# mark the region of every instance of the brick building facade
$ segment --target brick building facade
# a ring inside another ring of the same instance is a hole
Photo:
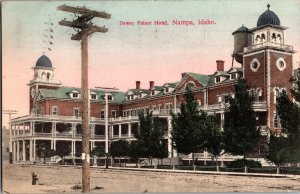
[[[232,67],[228,70],[224,69],[224,61],[216,60],[216,72],[210,76],[191,72],[182,73],[181,79],[174,83],[166,83],[161,86],[157,86],[154,81],[150,81],[148,88],[140,89],[140,82],[136,80],[136,87],[123,92],[113,88],[96,88],[90,89],[90,141],[91,149],[99,145],[105,145],[105,136],[107,131],[109,142],[124,138],[130,141],[134,140],[133,133],[138,127],[138,119],[137,115],[139,111],[152,110],[154,114],[164,121],[165,143],[171,156],[175,156],[176,152],[172,148],[170,137],[171,121],[170,111],[177,113],[180,105],[184,100],[183,95],[187,86],[191,86],[200,108],[211,114],[217,114],[222,128],[224,120],[224,111],[230,97],[234,97],[234,85],[239,77],[243,77],[247,82],[250,91],[255,97],[253,105],[261,130],[262,135],[266,136],[270,130],[275,131],[280,130],[279,118],[276,113],[276,98],[282,90],[286,90],[289,96],[292,85],[291,79],[293,75],[293,47],[285,44],[284,32],[287,28],[280,25],[280,20],[274,12],[268,9],[260,15],[256,27],[249,29],[243,26],[232,33],[234,37],[234,50],[232,57],[242,66],[238,67]],[[62,142],[67,142],[71,148],[70,156],[74,157],[76,152],[80,149],[81,135],[81,88],[65,87],[54,77],[54,69],[50,60],[47,56],[43,55],[38,60],[34,68],[34,77],[28,85],[30,98],[29,115],[23,117],[15,118],[12,123],[13,127],[13,155],[15,161],[37,161],[36,151],[42,146],[54,149]],[[105,117],[105,106],[108,102],[108,118]],[[207,153],[203,153],[202,157],[207,157]],[[109,125],[104,125],[107,118]]]

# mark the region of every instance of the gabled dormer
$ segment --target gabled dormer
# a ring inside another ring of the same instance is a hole
[[[81,98],[81,95],[79,90],[75,89],[74,89],[69,92],[69,96],[73,99],[77,99]]]
[[[90,94],[90,99],[93,100],[98,100],[98,95],[95,91],[91,91]]]
[[[230,70],[226,72],[228,73],[230,77],[229,79],[231,80],[235,80],[239,78],[240,77],[242,77],[242,68],[233,67],[229,69]]]
[[[218,84],[216,83],[220,83],[224,81],[229,79],[230,78],[230,74],[224,71],[218,71],[213,74],[215,83]]]

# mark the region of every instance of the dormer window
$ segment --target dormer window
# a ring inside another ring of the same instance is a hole
[[[220,76],[217,76],[215,79],[216,83],[219,83],[221,80]]]
[[[236,79],[237,75],[236,73],[232,73],[230,79],[232,80]]]
[[[73,93],[73,98],[79,98],[79,94],[77,93]]]
[[[155,90],[152,90],[151,93],[152,96],[155,95]]]
[[[128,95],[127,98],[127,100],[130,100],[130,95]]]
[[[97,99],[97,95],[95,94],[91,94],[91,99],[96,100]]]
[[[111,95],[107,95],[108,101],[112,101],[113,100],[113,96]]]
[[[165,88],[165,92],[168,93],[169,92],[169,88]]]

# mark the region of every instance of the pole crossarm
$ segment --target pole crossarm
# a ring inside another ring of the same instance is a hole
[[[106,33],[108,30],[108,28],[95,26],[91,26],[93,27],[89,27],[84,29],[78,33],[72,36],[71,39],[72,40],[81,40],[82,35],[85,34],[88,36],[94,33],[95,32],[99,32]]]
[[[60,5],[62,6],[58,6],[57,9],[61,11],[71,12],[72,13],[76,13],[84,15],[84,14],[93,16],[94,17],[98,17],[108,19],[112,18],[111,17],[111,15],[103,11],[99,12],[98,11],[90,10],[85,7],[73,7],[65,5]]]

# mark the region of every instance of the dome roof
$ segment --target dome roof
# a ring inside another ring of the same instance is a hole
[[[240,32],[247,32],[248,34],[249,30],[249,29],[243,25],[242,26],[232,33],[233,34]]]
[[[261,14],[257,22],[257,27],[270,24],[271,25],[276,25],[280,26],[280,20],[278,16],[272,11],[269,10],[270,5],[268,3],[268,10]]]
[[[48,57],[44,55],[43,55],[37,60],[36,65],[36,67],[45,67],[52,68],[52,63]]]

